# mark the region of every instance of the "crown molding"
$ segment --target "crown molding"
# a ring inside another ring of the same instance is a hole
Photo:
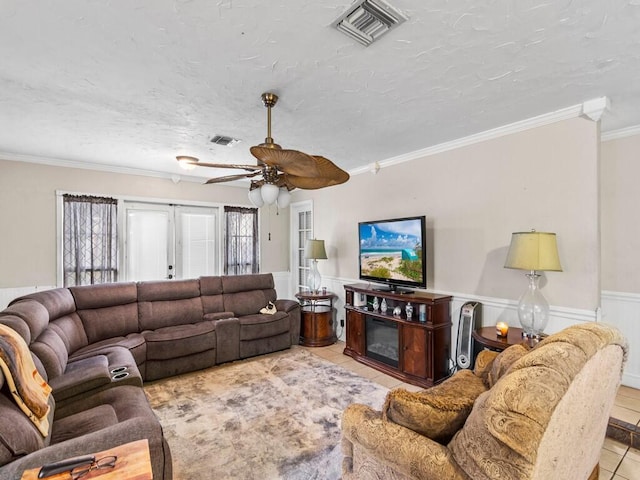
[[[406,162],[452,150],[523,131],[582,116],[591,113],[595,109],[605,111],[608,105],[607,97],[601,97],[548,113],[509,124],[451,141],[375,162],[366,166],[357,168],[349,172],[352,176],[368,172],[373,172],[377,173],[378,169]]]
[[[636,135],[640,135],[640,125],[635,125],[637,126],[632,126],[620,129],[602,133],[601,137],[601,141],[604,142],[617,139]]]
[[[72,168],[130,175],[135,175],[149,177],[166,179],[170,180],[174,183],[178,183],[182,181],[203,184],[203,178],[187,175],[181,175],[164,172],[103,164],[99,164],[72,160],[59,159],[50,157],[27,155],[0,151],[0,160],[32,163],[59,167]],[[232,186],[241,187],[242,185],[229,183],[228,186]]]

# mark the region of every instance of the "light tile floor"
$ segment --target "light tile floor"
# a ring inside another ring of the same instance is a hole
[[[600,480],[640,480],[640,451],[606,437],[600,459]],[[343,354],[344,342],[339,342],[330,346],[324,347],[306,348],[313,354],[339,365],[388,388],[402,387],[416,392],[422,388],[408,384],[355,361],[350,357]],[[613,410],[612,416],[628,423],[640,426],[640,390],[622,386],[619,390]]]

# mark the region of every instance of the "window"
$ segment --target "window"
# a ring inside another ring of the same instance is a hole
[[[65,195],[63,197],[63,278],[64,286],[82,285],[115,282],[118,276],[117,225],[117,200],[112,198],[88,196]]]
[[[259,273],[258,242],[258,210],[254,208],[232,207],[227,206],[224,208],[225,214],[225,245],[224,274],[229,275],[237,275],[244,274]]]

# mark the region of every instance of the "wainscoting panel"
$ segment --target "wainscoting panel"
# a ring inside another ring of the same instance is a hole
[[[602,319],[599,312],[588,310],[551,306],[549,323],[545,331],[550,334],[554,333],[574,324],[592,321],[603,321],[611,324],[620,329],[629,341],[631,348],[628,362],[623,377],[622,383],[633,388],[640,388],[640,329],[636,326],[640,325],[640,295],[621,294],[614,292],[603,292],[602,301]],[[514,327],[519,327],[519,322],[517,314],[517,300],[483,297],[453,292],[436,291],[432,293],[452,295],[451,315],[452,319],[451,352],[455,352],[459,316],[462,305],[468,301],[477,301],[482,303],[482,326],[492,326],[501,320]],[[340,321],[345,319],[344,306],[345,301],[344,288],[345,284],[362,283],[357,280],[323,276],[322,284],[339,296],[334,304],[337,310],[336,315],[338,327],[337,332],[340,340],[345,340],[344,328],[340,328]]]
[[[623,384],[634,388],[640,389],[640,294],[607,291],[603,291],[601,299],[602,307],[602,321],[615,326],[619,329],[627,339],[629,343],[629,354],[622,381]]]

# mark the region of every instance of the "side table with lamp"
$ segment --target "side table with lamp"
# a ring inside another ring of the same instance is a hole
[[[523,331],[523,336],[533,339],[539,339],[549,320],[549,305],[540,290],[539,283],[540,276],[539,271],[562,271],[559,258],[555,233],[531,231],[527,232],[517,232],[512,234],[511,242],[504,267],[529,271],[525,274],[529,280],[528,288],[519,299],[518,308],[518,315]]]
[[[316,347],[332,345],[337,341],[335,315],[335,309],[333,306],[333,300],[338,297],[333,293],[324,289],[317,292],[300,292],[295,295],[299,301],[301,306],[301,316],[300,343],[305,346]]]

